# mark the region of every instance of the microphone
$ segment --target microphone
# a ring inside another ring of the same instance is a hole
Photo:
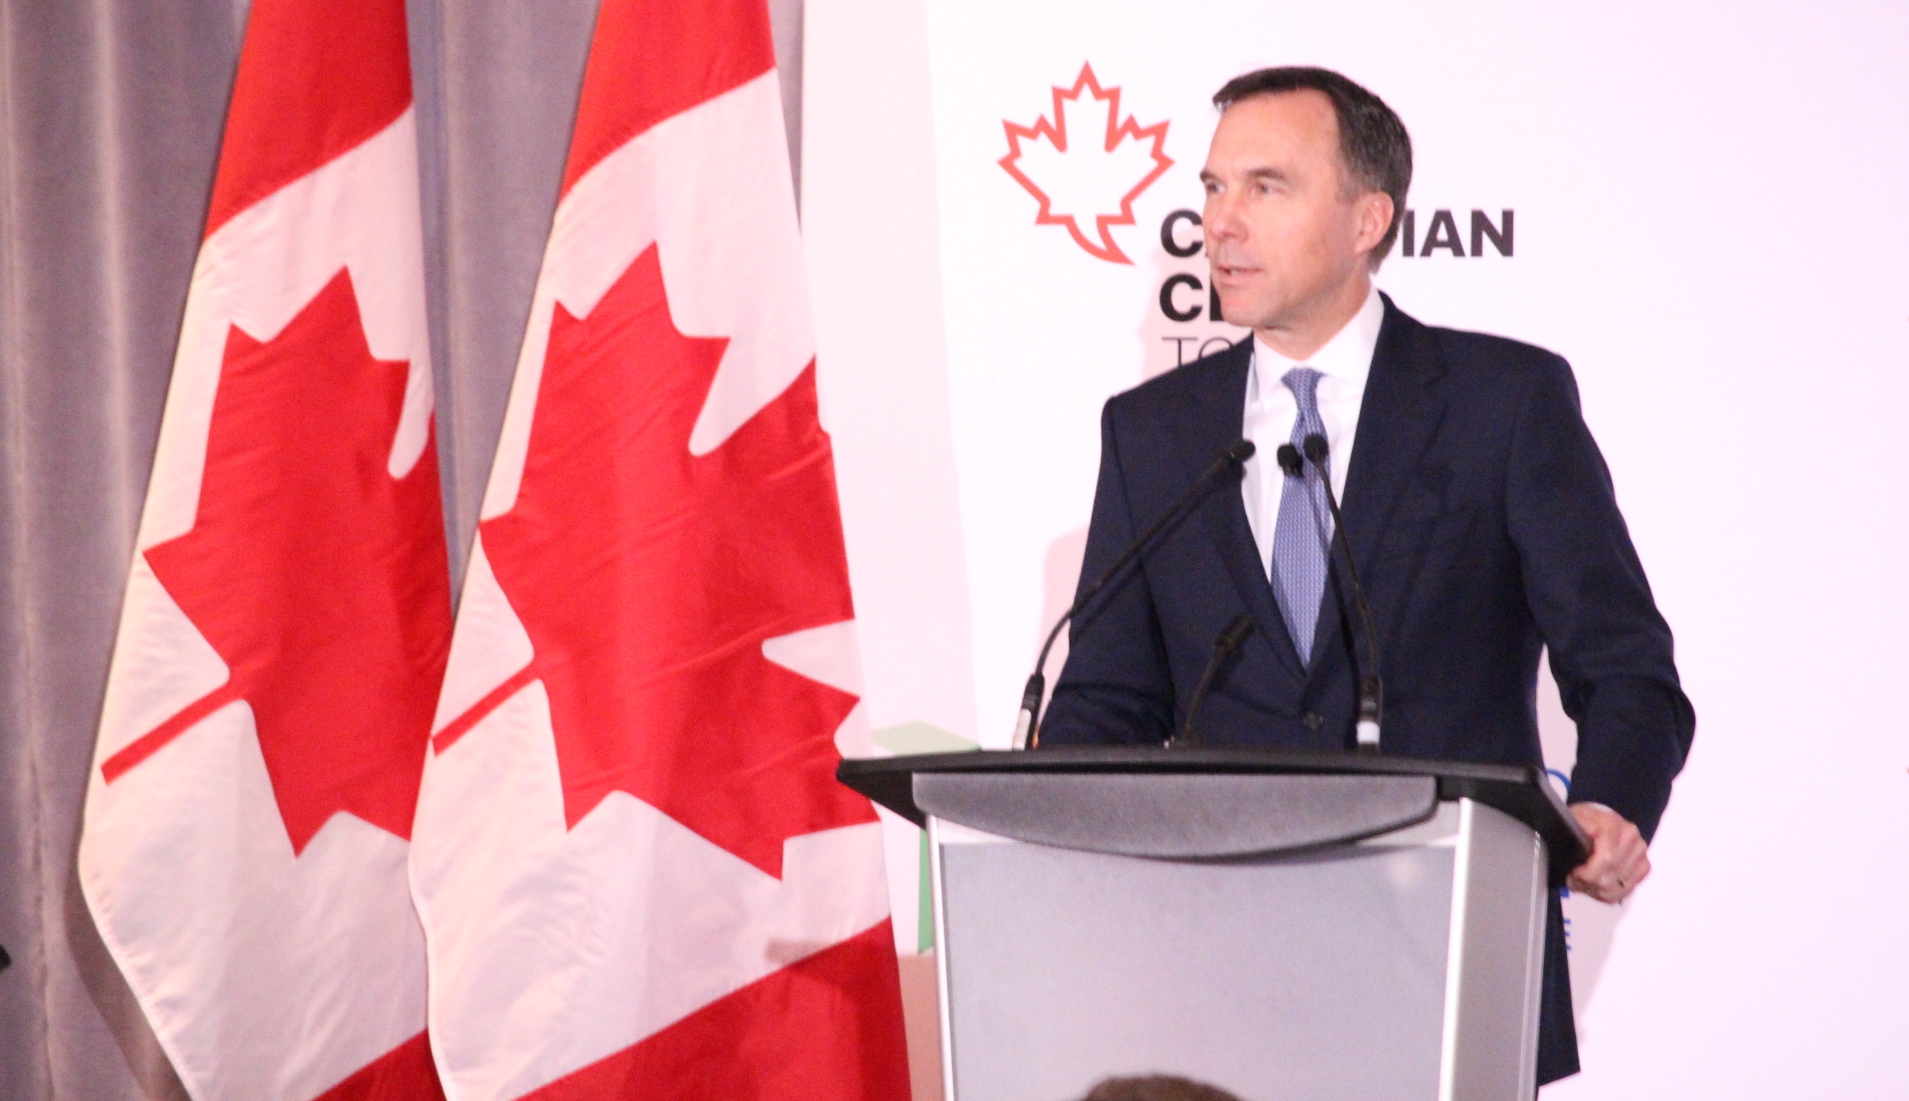
[[[1167,745],[1171,747],[1203,745],[1203,740],[1196,727],[1197,717],[1207,695],[1225,663],[1254,631],[1254,624],[1250,614],[1241,614],[1232,620],[1215,639],[1214,650],[1190,700],[1187,714],[1178,735],[1168,740]]]
[[[1377,642],[1367,601],[1346,536],[1340,508],[1333,490],[1326,464],[1329,448],[1326,438],[1320,433],[1310,433],[1302,440],[1306,459],[1312,462],[1322,480],[1334,527],[1334,540],[1344,558],[1365,645],[1367,670],[1359,679],[1356,743],[1358,749],[1367,752],[1379,752],[1383,697],[1382,681],[1378,672]],[[1281,467],[1290,475],[1298,463],[1297,454],[1292,456],[1293,467],[1288,466],[1284,453],[1292,450],[1291,444],[1282,445]]]
[[[1020,749],[1038,746],[1039,719],[1045,692],[1044,665],[1061,629],[1080,614],[1100,591],[1127,566],[1138,558],[1156,537],[1188,515],[1218,478],[1229,471],[1243,473],[1243,465],[1257,450],[1251,441],[1242,438],[1227,446],[1215,461],[1172,506],[1144,532],[1090,584],[1081,591],[1074,602],[1052,627],[1041,649],[1033,672],[1026,683],[1014,733],[1013,748]]]

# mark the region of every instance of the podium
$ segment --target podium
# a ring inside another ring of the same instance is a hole
[[[938,962],[944,1088],[947,1101],[1073,1101],[1105,1076],[1165,1072],[1220,1086],[1247,1101],[1531,1101],[1533,1091],[1547,897],[1587,852],[1586,840],[1539,769],[1311,751],[1068,747],[843,761],[840,780],[928,830]]]

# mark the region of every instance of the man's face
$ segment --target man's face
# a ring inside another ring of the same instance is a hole
[[[1383,194],[1369,193],[1349,198],[1342,172],[1336,117],[1329,97],[1311,89],[1250,97],[1228,107],[1220,119],[1202,175],[1206,196],[1203,215],[1205,245],[1226,322],[1272,331],[1302,325],[1317,311],[1328,309],[1365,270],[1368,254],[1389,224],[1392,204]],[[1375,203],[1383,203],[1383,220],[1378,219]]]

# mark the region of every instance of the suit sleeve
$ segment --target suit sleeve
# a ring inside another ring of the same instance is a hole
[[[1070,627],[1069,654],[1041,728],[1040,745],[1094,744],[1159,744],[1171,733],[1175,699],[1163,640],[1144,566],[1137,562],[1112,579]],[[1081,574],[1081,589],[1101,574],[1130,545],[1136,534],[1121,463],[1112,402],[1103,410],[1101,463]]]
[[[1551,356],[1526,395],[1512,438],[1507,490],[1507,516],[1511,539],[1517,548],[1529,606],[1547,646],[1564,708],[1578,726],[1577,762],[1570,788],[1570,801],[1603,803],[1637,825],[1647,840],[1654,834],[1694,735],[1694,711],[1681,689],[1674,663],[1671,631],[1659,612],[1617,504],[1608,470],[1581,414],[1576,385],[1566,362]]]

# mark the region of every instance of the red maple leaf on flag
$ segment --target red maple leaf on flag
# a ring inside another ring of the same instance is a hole
[[[1174,163],[1162,150],[1169,123],[1140,127],[1131,115],[1120,120],[1120,88],[1101,89],[1089,64],[1084,65],[1072,89],[1053,87],[1053,120],[1043,116],[1030,128],[1003,119],[1010,151],[997,163],[1040,202],[1036,225],[1064,225],[1080,248],[1100,259],[1118,263],[1132,263],[1111,236],[1112,226],[1134,224],[1133,201]]]
[[[451,627],[448,571],[434,440],[402,479],[393,479],[387,468],[402,409],[408,364],[372,358],[348,271],[342,269],[274,338],[262,344],[235,326],[230,330],[212,413],[197,515],[189,533],[149,548],[144,555],[163,587],[230,668],[228,681],[116,753],[101,768],[109,784],[211,713],[241,698],[251,706],[263,759],[295,854],[339,811],[408,839]]]
[[[567,822],[572,828],[612,791],[625,791],[770,874],[779,875],[785,838],[875,819],[868,802],[835,781],[835,733],[857,698],[774,664],[763,655],[763,641],[853,618],[829,441],[819,424],[813,365],[711,454],[694,456],[688,440],[729,341],[683,336],[671,320],[654,245],[629,267],[587,316],[556,308],[520,488],[512,510],[481,525],[486,556],[534,646],[533,662],[437,735],[439,751],[533,678],[548,691]]]

